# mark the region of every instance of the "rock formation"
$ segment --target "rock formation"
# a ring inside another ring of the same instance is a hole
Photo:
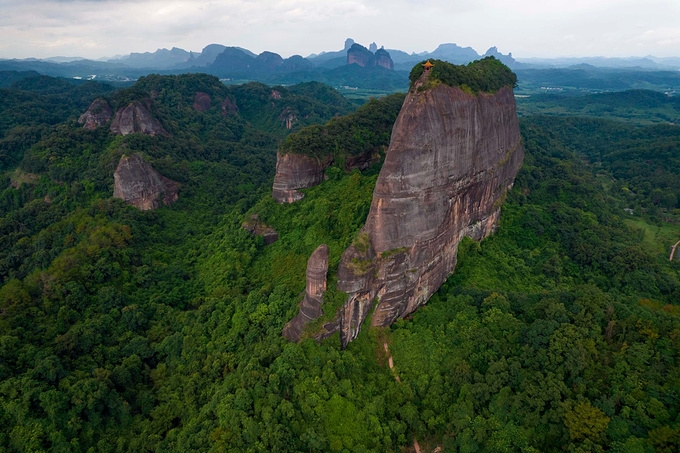
[[[91,130],[104,125],[113,118],[113,112],[107,101],[104,99],[100,98],[93,101],[86,112],[81,115],[78,120],[78,123],[83,125],[84,128]]]
[[[287,338],[293,341],[300,341],[304,326],[310,321],[317,318],[322,315],[323,294],[326,289],[326,283],[329,260],[329,249],[326,244],[322,244],[314,251],[308,260],[306,274],[306,288],[304,297],[301,302],[299,312],[292,320],[287,323],[283,330],[282,335]]]
[[[242,228],[243,228],[255,236],[259,236],[263,237],[265,245],[269,245],[277,241],[278,241],[278,232],[274,229],[266,225],[259,220],[257,214],[253,214],[250,219],[242,224]]]
[[[193,109],[197,111],[202,112],[209,110],[211,106],[211,98],[209,94],[204,92],[196,92],[193,103]]]
[[[273,198],[280,203],[291,203],[303,199],[305,195],[296,189],[312,187],[318,185],[323,181],[325,168],[328,166],[329,162],[323,161],[317,158],[299,154],[289,153],[285,154],[277,153],[277,157],[276,172],[273,185]]]
[[[286,107],[281,113],[278,117],[278,119],[285,128],[289,130],[296,124],[298,119],[296,114],[294,112],[290,107]]]
[[[162,126],[159,121],[154,118],[150,112],[150,99],[142,101],[137,101],[131,102],[128,106],[117,111],[110,128],[113,133],[119,135],[126,135],[137,132],[152,136],[161,135],[169,136],[170,135]]]
[[[375,52],[375,65],[383,67],[387,69],[394,70],[394,64],[389,54],[383,47]]]
[[[376,50],[374,54],[370,50],[359,44],[353,44],[347,51],[347,65],[356,64],[363,67],[370,68],[380,66],[389,69],[394,69],[394,64],[389,53],[383,48]]]
[[[324,326],[326,330],[320,338],[339,330],[343,347],[355,338],[368,314],[373,311],[371,326],[387,326],[399,318],[403,318],[427,302],[455,268],[458,244],[465,235],[478,241],[494,231],[500,214],[500,208],[522,162],[524,153],[521,143],[514,97],[511,87],[503,87],[494,94],[468,95],[459,88],[441,84],[418,90],[427,80],[426,72],[411,89],[394,126],[390,146],[377,181],[369,214],[365,225],[353,243],[344,253],[338,271],[338,290],[348,293],[348,300],[340,310],[335,321]]]
[[[178,199],[178,183],[163,176],[143,159],[138,153],[129,156],[123,155],[114,174],[114,198],[119,198],[141,210],[157,209],[161,202],[168,206]]]
[[[222,114],[223,116],[227,116],[229,114],[233,114],[238,112],[238,108],[237,105],[234,100],[230,99],[229,97],[225,97],[225,98],[222,103]]]

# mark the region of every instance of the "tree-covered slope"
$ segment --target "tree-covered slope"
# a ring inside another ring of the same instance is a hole
[[[306,259],[321,242],[330,245],[330,285],[325,297],[329,310],[344,298],[335,289],[334,277],[341,254],[366,219],[376,178],[376,168],[349,174],[331,166],[322,185],[305,190],[305,198],[291,205],[279,205],[269,197],[277,143],[288,129],[268,129],[270,99],[226,117],[216,102],[205,113],[192,110],[193,95],[202,90],[217,98],[237,93],[196,75],[188,78],[146,78],[136,89],[107,95],[112,103],[154,95],[154,112],[173,135],[115,137],[105,127],[89,132],[75,123],[75,111],[31,147],[21,161],[5,167],[0,207],[0,448],[9,451],[399,451],[417,439],[421,446],[456,451],[673,451],[679,441],[678,412],[680,333],[678,263],[645,246],[647,238],[625,222],[621,206],[627,199],[609,183],[617,165],[596,166],[585,139],[606,141],[610,134],[639,139],[640,130],[632,126],[534,118],[521,122],[527,157],[504,206],[498,234],[480,243],[461,244],[458,268],[445,286],[411,318],[381,330],[366,330],[343,351],[336,336],[320,344],[308,339],[296,345],[280,337],[283,326],[295,313],[303,291]],[[144,213],[111,198],[112,171],[122,152],[140,151],[160,173],[181,183],[179,200],[171,206]],[[253,214],[279,232],[279,241],[269,246],[240,227]],[[674,157],[673,134],[646,128],[643,138],[668,143],[667,152]],[[306,93],[328,104],[334,95],[318,86]],[[650,187],[674,175],[674,169],[661,166]],[[637,175],[632,167],[614,177],[630,185]],[[635,154],[635,148],[620,148],[619,162]],[[25,183],[7,188],[19,169]],[[386,342],[396,368],[390,371]],[[638,220],[654,221],[644,210]],[[267,90],[247,85],[243,92]]]

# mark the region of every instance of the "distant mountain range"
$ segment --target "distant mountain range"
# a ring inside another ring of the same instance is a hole
[[[257,54],[240,47],[210,44],[200,52],[189,51],[179,48],[159,49],[154,52],[133,53],[95,61],[73,57],[53,57],[45,59],[0,60],[0,71],[34,71],[45,75],[123,83],[129,83],[144,75],[152,73],[171,74],[198,72],[215,75],[227,82],[253,80],[271,84],[290,84],[315,80],[339,87],[370,89],[392,91],[405,89],[408,85],[408,73],[415,64],[427,59],[438,59],[457,64],[463,64],[492,55],[516,71],[533,69],[598,67],[603,68],[636,68],[640,70],[675,70],[680,68],[680,58],[657,58],[652,56],[641,58],[610,58],[598,57],[542,59],[537,58],[516,60],[511,53],[503,54],[494,45],[482,55],[470,47],[463,47],[453,43],[441,44],[432,52],[409,53],[396,49],[379,48],[375,42],[366,47],[348,38],[340,50],[313,54],[306,57],[298,55],[285,58],[276,53],[267,51]]]

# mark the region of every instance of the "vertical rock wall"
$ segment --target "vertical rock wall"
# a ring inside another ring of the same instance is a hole
[[[284,327],[282,335],[287,338],[293,341],[299,341],[305,325],[312,320],[317,318],[322,315],[323,294],[326,290],[328,266],[329,262],[329,250],[327,244],[322,244],[314,251],[308,260],[306,274],[306,288],[304,297],[300,304],[299,313],[290,321]]]
[[[521,143],[514,97],[511,87],[504,87],[494,94],[469,95],[460,89],[440,84],[427,90],[418,90],[426,76],[410,90],[394,127],[390,145],[374,191],[371,208],[365,225],[354,242],[344,253],[338,271],[338,289],[348,293],[349,297],[334,323],[326,325],[325,337],[339,330],[343,346],[355,338],[368,314],[373,311],[371,326],[385,326],[411,313],[426,302],[454,270],[459,241],[466,236],[480,240],[495,230],[500,213],[500,208],[522,162],[524,153]]]

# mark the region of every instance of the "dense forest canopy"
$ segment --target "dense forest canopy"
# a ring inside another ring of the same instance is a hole
[[[456,65],[437,59],[429,60],[432,66],[429,72],[427,86],[432,86],[438,82],[454,87],[459,87],[465,91],[474,94],[482,92],[493,93],[505,86],[514,87],[517,82],[517,76],[505,64],[491,56],[463,65]],[[412,68],[409,78],[412,85],[420,78],[424,70],[423,61]]]
[[[305,199],[291,205],[276,204],[270,195],[277,146],[284,150],[318,130],[327,142],[351,152],[355,142],[384,146],[389,137],[377,129],[374,143],[361,135],[387,112],[386,106],[398,107],[399,97],[375,101],[351,115],[330,120],[353,109],[329,88],[312,84],[270,88],[259,83],[225,88],[212,77],[145,77],[135,88],[114,92],[99,84],[64,87],[60,80],[39,80],[1,91],[0,271],[0,449],[8,451],[239,451],[398,451],[418,440],[422,449],[466,452],[545,451],[673,452],[680,442],[680,263],[668,260],[668,247],[680,238],[677,219],[679,126],[639,126],[594,119],[529,117],[520,121],[527,157],[504,206],[498,233],[480,243],[464,241],[455,274],[412,318],[382,329],[364,329],[357,340],[341,351],[337,335],[319,344],[309,339],[294,345],[281,337],[282,326],[297,312],[308,257],[321,242],[330,245],[329,303],[337,303],[334,282],[340,255],[366,220],[377,175],[375,167],[348,174],[331,166],[322,185],[305,190]],[[160,173],[181,183],[179,199],[174,205],[145,213],[112,198],[113,171],[122,153],[139,151]],[[153,98],[153,112],[173,136],[112,135],[106,127],[86,131],[74,120],[100,95],[119,106],[138,98]],[[240,227],[254,213],[279,233],[280,240],[270,246]],[[205,113],[191,108],[196,91],[206,91],[214,101]],[[289,130],[278,117],[284,109],[296,112],[300,124]],[[221,103],[228,96],[239,110],[223,116]],[[386,343],[396,368],[390,371]],[[52,103],[54,117],[42,109]]]

